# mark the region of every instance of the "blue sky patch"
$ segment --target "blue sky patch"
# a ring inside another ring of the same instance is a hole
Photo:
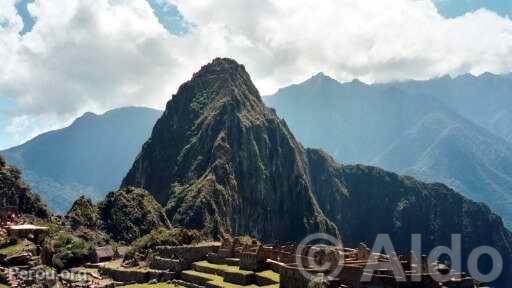
[[[17,12],[21,17],[23,22],[23,28],[21,32],[20,30],[20,35],[23,35],[31,31],[36,21],[36,18],[32,16],[29,12],[27,8],[28,3],[33,3],[34,0],[20,0],[15,5]]]
[[[162,0],[147,0],[153,10],[161,25],[163,25],[171,34],[181,35],[188,32],[189,25],[186,22],[181,14],[175,6],[166,2]]]
[[[453,18],[464,15],[469,12],[473,12],[481,8],[485,8],[496,13],[501,16],[506,17],[512,18],[512,0],[432,0],[442,15],[448,18]]]

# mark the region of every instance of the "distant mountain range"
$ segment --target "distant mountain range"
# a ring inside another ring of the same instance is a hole
[[[487,73],[480,76],[465,75],[455,78],[446,77],[427,81],[410,81],[399,83],[368,85],[356,80],[349,83],[340,83],[321,73],[302,83],[281,89],[273,96],[264,98],[268,105],[275,108],[280,116],[287,121],[291,129],[305,145],[325,149],[339,161],[345,163],[367,163],[419,178],[426,181],[446,183],[472,199],[485,202],[504,218],[508,225],[512,227],[512,145],[510,141],[512,132],[512,80],[510,75],[495,75]]]
[[[32,190],[39,193],[53,211],[62,214],[66,213],[76,199],[82,195],[86,195],[94,200],[101,200],[109,192],[118,187],[122,179],[127,172],[140,149],[149,136],[156,120],[161,116],[161,111],[145,108],[130,107],[112,110],[102,115],[87,113],[77,119],[68,127],[42,134],[22,145],[0,152],[5,158],[8,163],[17,167],[21,170],[27,183],[31,185]]]

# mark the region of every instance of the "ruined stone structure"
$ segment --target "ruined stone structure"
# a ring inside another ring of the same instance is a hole
[[[425,259],[417,259],[412,255],[403,256],[378,254],[372,253],[365,244],[360,244],[357,249],[341,248],[330,246],[320,246],[270,245],[246,245],[242,247],[236,242],[229,240],[224,240],[218,253],[211,253],[208,258],[221,263],[237,255],[237,249],[241,249],[240,256],[240,270],[257,271],[265,268],[269,268],[280,274],[280,287],[287,288],[308,288],[312,281],[303,275],[309,275],[318,280],[322,279],[319,285],[325,287],[375,288],[380,287],[440,288],[444,287],[465,288],[475,288],[479,285],[472,279],[462,273],[443,283],[436,282],[432,274],[427,273],[427,264]],[[439,264],[437,274],[445,272],[446,267]],[[393,272],[398,270],[403,271],[404,275],[394,275]],[[364,275],[369,281],[362,281]]]
[[[150,261],[150,268],[158,270],[167,270],[175,272],[180,272],[191,267],[191,263],[206,259],[207,254],[217,253],[221,247],[220,243],[202,243],[204,244],[180,246],[160,246],[155,249],[155,256]]]
[[[259,244],[255,246],[245,245],[241,253],[240,258],[240,269],[244,270],[253,271],[260,271],[264,270],[267,266],[267,261],[266,263],[267,258],[266,254],[262,245]]]
[[[224,239],[218,251],[218,255],[219,255],[224,258],[235,258],[240,255],[239,254],[242,248],[242,247],[238,238],[234,238],[233,240],[229,239]]]
[[[101,247],[96,247],[93,252],[91,256],[93,264],[94,263],[98,263],[112,261],[115,257],[115,253],[113,247],[109,245]]]

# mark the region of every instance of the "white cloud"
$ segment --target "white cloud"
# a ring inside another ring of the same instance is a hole
[[[422,0],[323,0],[319,1],[299,0],[264,1],[258,0],[239,1],[235,0],[209,0],[201,1],[169,0],[177,5],[186,18],[198,25],[195,32],[207,37],[209,29],[218,30],[213,36],[223,35],[223,39],[216,36],[204,41],[215,42],[220,41],[226,46],[223,52],[246,63],[267,92],[287,83],[302,80],[316,71],[324,71],[340,80],[360,78],[368,82],[382,82],[407,78],[423,79],[448,74],[457,74],[471,72],[477,74],[487,71],[498,73],[512,71],[512,22],[483,9],[455,19],[446,19],[440,16],[432,1]],[[243,40],[229,42],[224,39]]]
[[[17,35],[23,26],[14,9],[14,0],[2,0],[0,6],[0,23],[10,23],[0,26],[0,96],[17,100],[16,119],[24,119],[25,123],[41,123],[40,119],[50,119],[52,128],[55,123],[69,123],[70,119],[86,111],[101,112],[111,108],[127,105],[144,105],[161,108],[180,83],[188,79],[195,70],[217,56],[233,57],[245,65],[264,94],[271,93],[281,86],[300,81],[319,71],[323,71],[341,81],[359,78],[368,82],[411,78],[423,79],[446,74],[479,73],[486,71],[497,73],[512,71],[512,22],[483,9],[455,19],[446,19],[440,16],[430,0],[244,0],[204,0],[200,1],[180,0],[161,0],[177,5],[186,20],[194,24],[187,34],[179,37],[173,35],[160,25],[147,2],[139,0],[37,0],[29,6],[29,12],[38,19],[32,31],[22,36]]]

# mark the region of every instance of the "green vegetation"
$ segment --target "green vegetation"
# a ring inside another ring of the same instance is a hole
[[[129,288],[182,288],[182,286],[174,285],[176,284],[162,283],[158,283],[156,284],[136,284],[124,286],[120,286],[120,287]]]
[[[116,241],[130,243],[157,228],[170,226],[161,206],[154,199],[148,192],[142,189],[127,187],[114,192],[109,193],[104,201],[98,204],[99,211],[102,222],[102,228]]]
[[[78,227],[97,228],[99,225],[99,212],[97,206],[93,204],[92,200],[83,196],[74,202],[72,207],[66,216],[74,228]]]
[[[226,273],[233,274],[239,274],[241,278],[244,277],[248,277],[254,274],[257,283],[268,283],[262,285],[271,285],[262,287],[279,287],[280,275],[270,270],[256,273],[251,271],[240,270],[239,267],[222,264],[215,264],[204,261],[193,263],[193,269],[195,270],[186,271],[185,278],[189,277],[203,283],[207,283],[212,285],[215,287],[260,287],[255,285],[242,286],[224,281],[224,276]],[[278,286],[271,286],[276,285]]]
[[[215,287],[236,288],[240,288],[244,287],[249,288],[265,287],[270,288],[278,288],[279,284],[270,285],[266,286],[248,285],[242,286],[244,285],[239,285],[227,282],[225,282],[222,276],[194,271],[192,270],[182,271],[181,275],[183,279],[191,281],[191,282],[206,285],[207,283],[209,287]]]
[[[205,239],[203,235],[199,232],[194,230],[189,230],[178,228],[169,229],[163,228],[159,228],[152,231],[147,235],[133,242],[132,247],[128,252],[125,257],[126,260],[133,259],[144,259],[147,257],[150,250],[158,246],[173,246],[186,245],[198,243]]]
[[[7,237],[9,238],[1,239],[0,242],[0,249],[2,249],[11,246],[16,245],[18,242],[17,238],[13,237]]]
[[[256,277],[259,277],[268,279],[274,282],[279,283],[280,281],[280,274],[277,273],[271,270],[267,270],[267,271],[258,272],[256,273]]]
[[[0,250],[0,255],[2,255],[6,257],[12,256],[26,251],[31,251],[34,249],[34,245],[30,242],[25,240],[21,242],[17,241],[12,245],[10,245],[1,249]]]
[[[221,275],[225,272],[236,273],[238,273],[242,275],[247,275],[254,274],[254,272],[250,271],[241,270],[236,266],[232,266],[224,264],[216,264],[210,263],[206,261],[201,261],[193,264],[195,269],[199,271],[212,274]]]
[[[49,218],[51,213],[38,194],[32,193],[28,185],[24,183],[21,177],[21,173],[17,168],[7,165],[4,160],[0,156],[0,203],[6,206],[13,206],[17,208],[19,213],[33,215],[40,218]]]
[[[53,253],[52,262],[53,266],[59,269],[64,269],[72,267],[78,266],[89,261],[91,252],[93,248],[91,244],[78,237],[62,232],[57,237],[55,240],[51,241],[54,254]]]

